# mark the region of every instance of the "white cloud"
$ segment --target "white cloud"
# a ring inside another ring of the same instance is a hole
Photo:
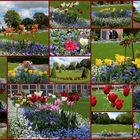
[[[19,11],[20,17],[24,18],[31,17],[32,13],[30,10],[29,10],[23,9],[25,10]]]

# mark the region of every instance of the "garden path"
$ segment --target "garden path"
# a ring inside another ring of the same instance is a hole
[[[133,21],[133,27],[136,28],[140,28],[140,23],[135,21]]]

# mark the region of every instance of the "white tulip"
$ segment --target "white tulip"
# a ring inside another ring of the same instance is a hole
[[[48,93],[49,96],[52,96],[52,93]]]
[[[35,95],[40,96],[42,95],[43,91],[38,91],[40,92],[34,92]]]
[[[56,98],[56,95],[52,95],[52,98]]]
[[[64,2],[60,5],[63,7],[67,6],[66,5],[66,3]]]
[[[84,46],[88,45],[88,39],[80,38],[80,44]]]
[[[21,105],[16,103],[15,106],[15,107],[19,108],[20,106]]]
[[[75,6],[76,4],[78,7],[79,3],[80,2],[75,2]]]
[[[62,102],[63,101],[67,101],[67,97],[61,97]]]

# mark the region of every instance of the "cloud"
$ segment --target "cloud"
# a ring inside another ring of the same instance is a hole
[[[123,113],[119,112],[114,112],[112,113],[108,113],[109,117],[112,119],[116,119],[117,116]]]
[[[20,17],[24,18],[31,17],[32,13],[30,10],[28,10],[24,9],[24,10],[19,11]]]
[[[84,59],[89,59],[89,57],[84,57],[78,58],[80,57],[76,58],[78,57],[66,57],[68,58],[61,57],[57,57],[53,58],[55,57],[50,57],[50,61],[51,65],[55,62],[58,62],[60,64],[64,64],[65,66],[70,64],[72,62],[79,62]]]

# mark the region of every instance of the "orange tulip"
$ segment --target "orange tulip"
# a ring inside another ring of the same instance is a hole
[[[6,28],[6,32],[8,33],[12,33],[14,30],[14,28],[10,27],[8,28]]]
[[[19,25],[19,29],[23,30],[25,26],[23,25]]]
[[[38,29],[38,24],[34,24],[33,27],[34,29]]]
[[[30,34],[27,32],[24,33],[26,37],[27,36]]]
[[[18,31],[19,36],[22,32],[21,30],[18,30]]]

